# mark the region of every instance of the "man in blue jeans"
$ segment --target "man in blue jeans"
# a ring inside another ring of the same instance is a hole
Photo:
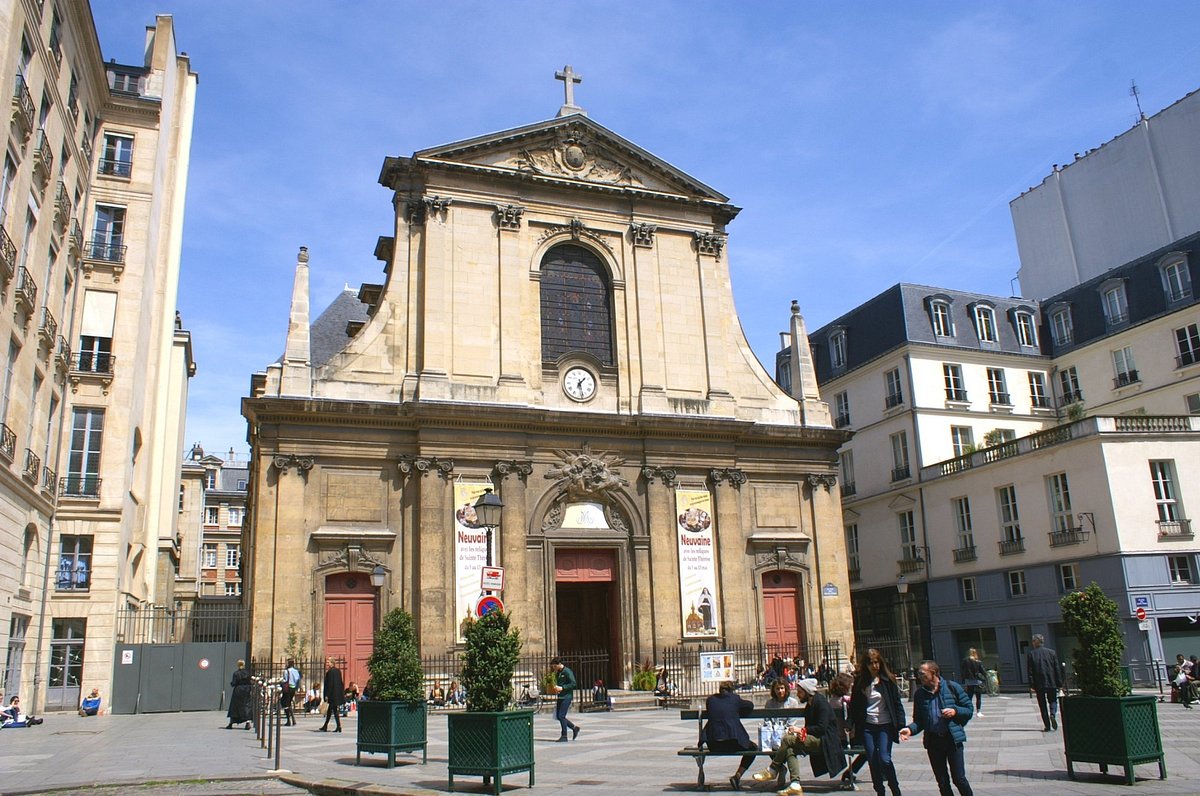
[[[572,723],[567,717],[573,697],[573,693],[577,685],[575,676],[571,669],[565,666],[560,658],[556,657],[550,661],[556,672],[556,681],[555,692],[558,696],[555,715],[560,724],[561,730],[561,735],[557,742],[568,742],[568,730],[570,730],[570,740],[574,740],[580,732],[580,727]]]
[[[922,687],[914,694],[913,721],[898,732],[902,742],[919,733],[925,732],[924,744],[941,796],[953,796],[950,786],[952,781],[961,796],[974,796],[966,776],[963,745],[966,741],[965,726],[973,715],[972,702],[960,685],[940,677],[940,668],[935,661],[923,661],[918,670],[918,678]]]

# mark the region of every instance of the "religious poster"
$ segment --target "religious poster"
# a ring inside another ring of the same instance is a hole
[[[461,643],[464,639],[463,632],[464,620],[475,617],[476,606],[481,596],[481,573],[486,564],[487,552],[487,540],[486,529],[479,527],[473,505],[486,489],[492,488],[491,482],[467,483],[461,482],[454,483],[454,517],[456,576],[456,638]],[[498,563],[499,529],[493,531],[493,563]]]
[[[718,636],[715,539],[713,524],[711,494],[706,490],[680,490],[676,491],[677,528],[681,603],[685,638],[698,638]]]
[[[700,654],[700,674],[702,682],[710,682],[717,683],[727,681],[736,681],[733,653],[725,651]]]

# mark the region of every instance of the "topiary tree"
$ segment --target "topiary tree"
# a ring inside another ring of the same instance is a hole
[[[1117,697],[1126,696],[1130,692],[1118,673],[1125,646],[1120,630],[1117,604],[1107,597],[1094,581],[1084,590],[1068,594],[1059,601],[1066,631],[1077,638],[1077,646],[1073,652],[1076,685],[1084,696]]]
[[[512,699],[512,677],[519,660],[521,642],[519,630],[512,628],[509,613],[494,611],[466,625],[464,632],[466,648],[463,656],[462,685],[466,691],[467,710],[474,712],[498,712],[506,709]]]
[[[424,675],[416,639],[413,617],[404,610],[397,608],[386,614],[380,628],[375,635],[374,649],[367,664],[371,676],[370,685],[370,695],[372,700],[387,701],[420,702],[424,699]]]

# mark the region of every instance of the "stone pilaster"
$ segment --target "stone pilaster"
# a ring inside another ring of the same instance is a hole
[[[514,624],[525,629],[541,622],[541,612],[535,607],[540,603],[538,584],[529,577],[525,551],[528,520],[526,494],[528,476],[532,473],[532,465],[526,462],[500,461],[494,465],[498,493],[505,506],[501,515],[499,564],[505,569],[505,587],[502,596],[506,608],[513,616]]]
[[[651,566],[649,585],[653,598],[650,602],[653,625],[653,648],[655,652],[664,647],[678,644],[683,634],[680,600],[677,525],[675,518],[674,491],[676,471],[670,468],[644,466],[641,472],[647,483],[647,497],[650,544],[649,554]]]
[[[714,507],[719,558],[719,576],[722,617],[721,634],[728,643],[745,643],[755,641],[757,636],[753,602],[755,591],[749,587],[751,575],[740,508],[741,486],[748,480],[740,469],[711,469],[710,474],[714,492]]]
[[[451,649],[455,642],[453,623],[455,619],[454,585],[455,581],[451,502],[447,496],[447,483],[454,468],[454,462],[433,457],[419,457],[401,461],[402,473],[406,465],[418,480],[418,527],[413,567],[415,574],[413,607],[422,650]]]
[[[273,456],[275,512],[272,523],[273,529],[272,546],[268,549],[256,548],[256,554],[266,565],[259,570],[269,572],[271,631],[267,653],[275,661],[287,644],[286,635],[289,621],[295,621],[302,626],[307,617],[308,593],[309,587],[307,579],[289,577],[291,572],[287,565],[294,560],[294,551],[305,550],[307,546],[305,514],[305,491],[315,460],[311,456],[289,454]],[[314,648],[320,649],[323,639],[313,638]],[[303,607],[298,613],[295,607]]]

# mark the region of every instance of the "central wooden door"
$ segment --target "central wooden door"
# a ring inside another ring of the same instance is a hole
[[[762,577],[762,588],[764,613],[765,641],[768,648],[789,648],[804,645],[804,629],[797,578],[794,573],[779,571],[765,573]]]
[[[368,677],[366,664],[373,649],[373,637],[376,624],[376,592],[366,573],[338,573],[327,577],[324,609],[325,625],[325,657],[344,659],[343,676],[347,685],[353,681],[361,688],[366,684]]]
[[[620,623],[615,551],[610,549],[556,550],[555,559],[556,607],[556,624],[559,653],[607,650],[609,663],[606,671],[598,674],[609,684],[620,682]],[[581,682],[581,687],[590,684]]]

